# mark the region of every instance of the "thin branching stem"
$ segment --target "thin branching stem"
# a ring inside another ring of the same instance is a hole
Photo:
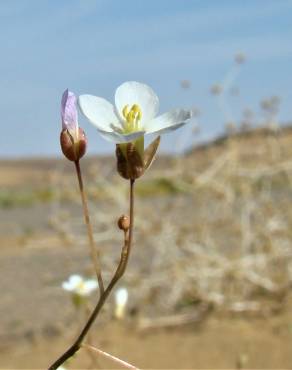
[[[97,369],[100,368],[97,355],[96,357],[93,352],[89,347],[83,346],[86,350],[91,361],[91,365],[93,369]],[[89,346],[93,346],[93,341],[92,332],[89,331],[87,337],[88,344]],[[86,309],[86,318],[90,315],[91,311],[87,304]]]
[[[82,202],[84,218],[87,230],[88,237],[91,255],[92,260],[94,265],[99,286],[100,295],[101,297],[104,291],[104,286],[101,271],[100,261],[99,258],[99,254],[94,242],[92,226],[90,220],[87,199],[83,184],[81,168],[80,165],[79,160],[74,162],[78,179],[79,188]]]
[[[84,327],[80,334],[76,340],[66,352],[50,366],[48,370],[56,370],[60,366],[68,359],[74,355],[80,348],[84,339],[91,327],[112,290],[115,285],[123,275],[126,269],[128,262],[131,250],[133,236],[134,216],[134,184],[135,180],[130,180],[130,225],[129,229],[128,238],[125,238],[125,242],[122,249],[120,261],[115,273],[112,279],[102,295],[101,295],[99,300],[96,306]]]

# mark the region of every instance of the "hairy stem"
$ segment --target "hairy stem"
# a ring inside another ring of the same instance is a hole
[[[79,160],[74,162],[78,179],[79,188],[82,202],[84,218],[87,230],[88,237],[90,248],[91,256],[95,269],[100,291],[100,296],[102,296],[104,289],[103,279],[102,279],[100,263],[99,258],[99,254],[94,242],[92,226],[90,220],[87,199],[84,189],[81,170]]]
[[[125,239],[124,245],[122,249],[120,261],[113,277],[109,284],[101,296],[96,306],[85,325],[77,339],[65,353],[50,366],[48,370],[56,370],[60,366],[68,359],[74,355],[80,348],[84,339],[91,327],[99,313],[105,302],[112,290],[115,285],[123,275],[126,269],[128,262],[131,250],[133,236],[134,216],[134,180],[130,180],[130,224],[128,238]]]

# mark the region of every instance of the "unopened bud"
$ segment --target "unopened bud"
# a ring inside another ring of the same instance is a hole
[[[83,129],[79,127],[78,129],[78,133],[77,137],[71,133],[68,129],[63,129],[60,135],[60,142],[62,151],[66,158],[70,160],[71,161],[77,161],[83,157],[86,151],[87,144],[87,140]]]
[[[118,220],[118,227],[122,230],[126,232],[129,230],[130,224],[130,220],[128,216],[124,215],[122,215]]]

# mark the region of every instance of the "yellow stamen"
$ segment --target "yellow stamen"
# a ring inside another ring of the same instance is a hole
[[[122,111],[123,116],[125,119],[124,129],[125,133],[131,133],[139,130],[139,121],[141,120],[142,116],[142,112],[140,108],[137,104],[133,104],[130,110],[128,105],[125,105]]]
[[[136,104],[134,104],[131,109],[133,111],[135,112],[133,113],[136,113],[140,112],[140,109],[138,105]]]
[[[127,122],[131,124],[133,124],[133,123],[135,119],[135,113],[131,108],[131,110],[128,115],[127,118]]]
[[[78,288],[81,290],[83,290],[85,286],[84,282],[82,281],[78,284]]]
[[[129,112],[128,109],[128,105],[127,105],[123,108],[122,112],[125,119],[127,119],[127,116]]]

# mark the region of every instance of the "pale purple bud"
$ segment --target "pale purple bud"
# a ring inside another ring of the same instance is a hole
[[[77,99],[74,93],[69,91],[70,90],[66,89],[62,96],[61,105],[61,110],[62,128],[74,132],[78,132],[78,114],[76,104]]]
[[[60,141],[61,147],[63,153],[69,160],[74,161],[78,161],[85,154],[87,145],[87,140],[83,129],[78,126],[78,115],[76,103],[77,99],[74,93],[67,89],[63,94],[61,102],[61,108],[62,130],[60,137]]]

